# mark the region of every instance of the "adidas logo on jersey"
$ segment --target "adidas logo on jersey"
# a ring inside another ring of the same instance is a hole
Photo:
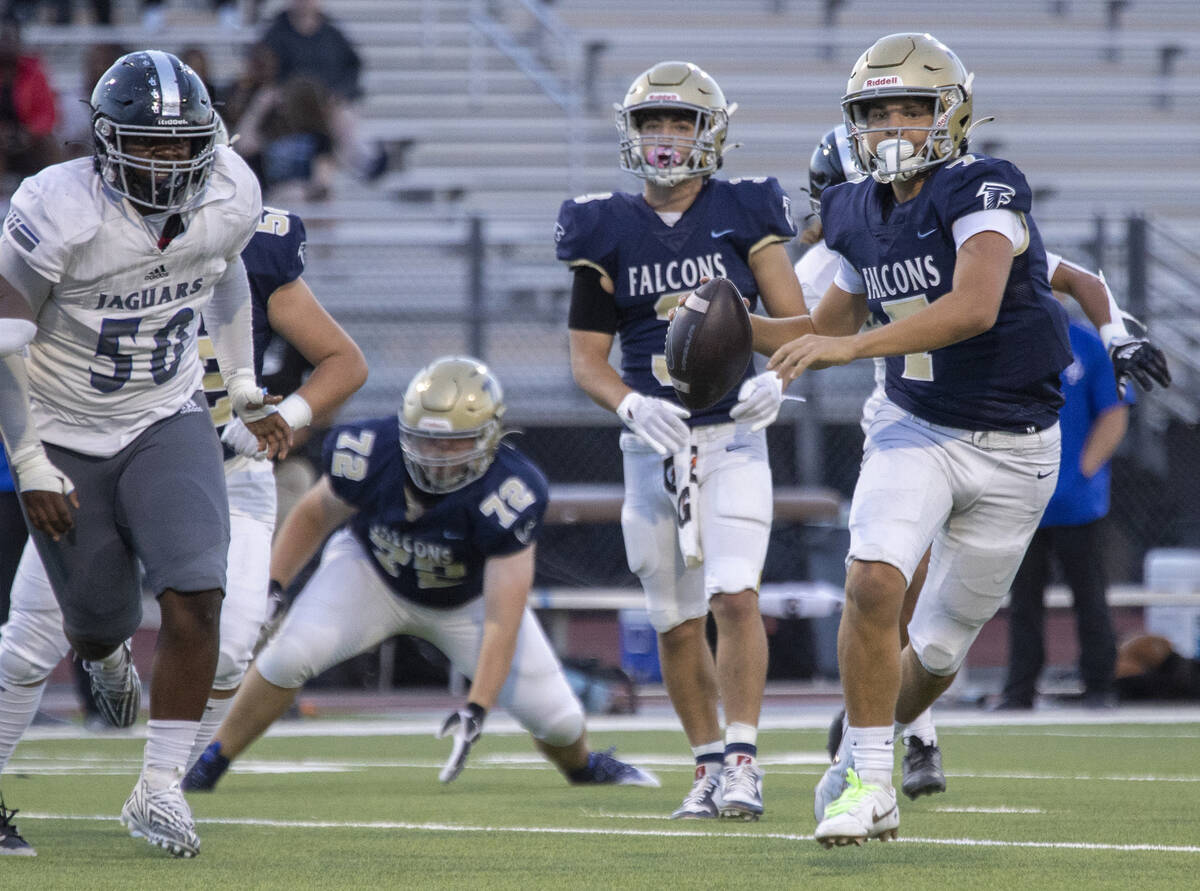
[[[166,269],[164,264],[160,264],[145,276],[144,281],[151,281],[166,278],[169,274]]]

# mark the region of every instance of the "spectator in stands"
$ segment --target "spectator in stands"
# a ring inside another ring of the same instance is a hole
[[[207,51],[198,45],[190,45],[182,50],[179,54],[180,59],[187,65],[201,78],[209,92],[210,98],[216,108],[223,108],[223,96],[211,77],[211,67]]]
[[[76,91],[62,102],[58,133],[66,158],[89,156],[93,153],[92,113],[90,99],[94,86],[115,61],[129,52],[128,48],[119,43],[104,41],[89,45],[84,54],[79,85]]]
[[[313,77],[327,87],[331,95],[336,153],[340,164],[357,175],[371,180],[383,173],[387,165],[387,157],[381,146],[365,144],[359,134],[355,105],[363,95],[360,80],[362,65],[361,57],[345,33],[322,11],[320,0],[290,0],[288,6],[272,19],[262,39],[275,53],[279,61],[278,80],[282,82],[298,75]]]
[[[56,119],[56,97],[38,57],[27,53],[22,44],[19,24],[13,19],[0,24],[0,173],[13,178],[12,187],[22,178],[60,160],[61,153],[53,136]]]
[[[283,83],[278,92],[278,101],[268,109],[260,125],[261,148],[259,172],[264,191],[270,201],[287,203],[288,199],[323,200],[329,196],[335,164],[331,101],[325,88],[316,80],[306,77],[295,77]]]
[[[240,141],[249,137],[241,132],[244,128],[242,119],[248,116],[261,117],[263,108],[275,100],[274,89],[279,73],[279,61],[274,51],[264,42],[258,41],[246,46],[242,68],[234,81],[220,88],[224,102],[221,111],[230,133],[239,136]],[[242,152],[243,145],[234,145]]]
[[[1095,708],[1113,704],[1113,675],[1116,656],[1115,638],[1106,601],[1106,580],[1103,520],[1110,507],[1110,459],[1126,433],[1129,404],[1118,397],[1113,366],[1098,335],[1074,320],[1069,329],[1074,361],[1061,374],[1065,402],[1060,411],[1062,453],[1056,488],[1013,582],[1011,591],[1010,646],[1008,672],[999,708],[1025,710],[1033,708],[1038,676],[1044,664],[1044,593],[1049,577],[1051,557],[1055,556],[1073,596],[1080,650],[1080,669],[1084,685],[1084,704]],[[1127,387],[1127,400],[1132,402],[1133,390]]]
[[[1200,653],[1190,660],[1174,650],[1169,640],[1157,635],[1141,634],[1123,642],[1117,651],[1114,687],[1121,702],[1156,700],[1185,700],[1200,701]]]
[[[8,0],[2,17],[6,19],[15,19],[28,23],[36,17],[40,5],[49,5],[53,10],[51,22],[57,25],[68,25],[73,23],[72,0],[52,0],[48,3],[43,0]],[[94,24],[112,25],[112,0],[91,0]]]

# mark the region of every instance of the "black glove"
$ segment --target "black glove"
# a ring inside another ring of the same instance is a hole
[[[1143,390],[1152,390],[1155,383],[1164,388],[1170,385],[1171,377],[1165,355],[1161,350],[1143,337],[1129,335],[1114,337],[1109,346],[1110,357],[1112,361],[1116,378],[1118,394],[1123,399],[1128,380],[1131,376]]]
[[[487,710],[476,703],[468,702],[465,707],[452,713],[446,719],[435,737],[440,739],[452,734],[454,741],[451,755],[439,774],[439,780],[443,783],[449,783],[457,777],[464,767],[472,744],[481,736],[483,724]]]

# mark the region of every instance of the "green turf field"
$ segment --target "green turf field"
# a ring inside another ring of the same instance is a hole
[[[269,738],[259,742],[213,794],[190,796],[203,845],[199,858],[180,862],[126,834],[115,819],[140,767],[141,739],[96,737],[22,742],[0,786],[23,834],[38,850],[37,858],[0,857],[0,889],[494,888],[897,888],[1191,888],[1200,885],[1200,724],[1123,724],[1112,726],[959,727],[941,730],[949,787],[944,795],[903,803],[899,842],[825,851],[813,841],[812,789],[821,770],[823,731],[765,731],[761,734],[767,813],[761,823],[667,821],[691,782],[680,734],[629,730],[591,733],[594,744],[619,745],[619,754],[659,773],[664,789],[569,787],[536,757],[524,736],[486,733],[458,781],[442,787],[435,778],[448,746],[423,734]]]

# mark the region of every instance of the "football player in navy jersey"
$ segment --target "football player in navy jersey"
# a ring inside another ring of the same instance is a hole
[[[533,735],[539,748],[571,782],[658,786],[652,774],[587,747],[583,711],[527,602],[534,571],[534,552],[548,498],[548,484],[539,469],[518,450],[502,442],[504,402],[499,382],[481,362],[467,357],[442,357],[420,371],[408,386],[400,414],[335,428],[325,440],[322,478],[300,501],[284,523],[271,556],[271,578],[288,585],[330,535],[320,565],[295,602],[277,633],[260,653],[217,736],[188,775],[188,789],[211,790],[230,763],[288,709],[303,683],[317,674],[398,634],[416,635],[442,649],[455,669],[472,679],[465,704],[447,717],[438,736],[453,737],[452,752],[439,778],[446,783],[458,776],[491,708],[501,704]]]
[[[963,152],[972,122],[972,76],[949,48],[927,34],[904,33],[880,38],[855,63],[842,104],[856,165],[868,178],[827,188],[820,204],[826,244],[843,258],[833,281],[810,319],[755,321],[755,347],[773,355],[768,365],[789,381],[804,371],[873,356],[886,356],[886,397],[871,423],[851,508],[846,601],[839,633],[839,659],[848,716],[843,758],[819,782],[817,840],[826,847],[896,837],[899,824],[893,773],[893,720],[908,724],[950,685],[979,629],[1001,604],[1055,484],[1059,459],[1059,373],[1071,360],[1065,312],[1052,295],[1041,238],[1030,214],[1031,192],[1021,172],[1007,161]],[[927,580],[909,626],[909,642],[902,652],[896,630],[906,588],[929,545],[933,544]],[[860,332],[869,314],[883,324]]]
[[[1131,334],[1124,325],[1127,319],[1139,324],[1120,308],[1103,277],[1091,272],[1047,251],[1047,273],[1053,291],[1073,297],[1105,341],[1116,372],[1118,388],[1123,388],[1131,377],[1146,389],[1169,386],[1171,379],[1164,353],[1140,331]],[[827,247],[823,239],[820,197],[825,189],[843,182],[857,182],[865,176],[856,168],[845,124],[840,124],[824,135],[812,152],[809,168],[809,196],[815,219],[803,234],[812,245],[794,265],[811,313],[833,280],[839,264],[839,255]],[[902,791],[911,798],[946,790],[936,730],[930,708],[898,730],[907,749],[902,762]],[[902,647],[908,644],[908,626],[926,575],[929,556],[928,550],[910,579],[900,616],[899,634]],[[878,356],[875,362],[875,387],[863,406],[862,429],[867,435],[877,408],[886,401],[886,361]],[[831,723],[828,746],[830,757],[839,761],[845,716],[844,709]],[[819,797],[816,804],[818,821],[822,818],[825,802]]]
[[[617,112],[621,168],[644,180],[642,192],[586,195],[562,203],[556,228],[557,256],[574,270],[569,326],[574,381],[599,405],[617,414],[629,429],[621,435],[625,490],[622,524],[629,567],[639,576],[658,638],[664,681],[696,760],[695,783],[673,818],[731,817],[756,820],[762,812],[762,775],[757,763],[757,728],[767,667],[767,642],[756,599],[772,517],[771,480],[763,429],[777,417],[782,381],[772,372],[755,376],[751,365],[740,388],[708,409],[690,414],[674,397],[663,351],[669,311],[706,277],[729,277],[753,306],[761,299],[772,316],[806,312],[784,245],[796,235],[788,198],[774,178],[718,180],[731,105],[713,78],[693,64],[673,61],[655,65],[634,80]],[[692,511],[677,523],[676,487],[689,486]],[[710,607],[718,629],[715,663],[704,634]],[[609,366],[608,355],[616,335],[620,335],[621,373]],[[719,697],[728,723],[723,739],[716,705]]]
[[[198,346],[205,365],[203,381],[212,421],[223,435],[225,484],[228,494],[231,537],[228,555],[229,573],[220,612],[217,669],[202,719],[189,746],[188,767],[198,758],[225,715],[249,662],[267,611],[268,563],[276,516],[273,464],[259,448],[258,440],[231,411],[229,396],[219,373],[212,344],[202,324]],[[288,395],[275,407],[291,429],[293,446],[303,441],[310,421],[327,425],[334,411],[366,380],[366,364],[356,344],[323,309],[304,280],[306,234],[302,219],[288,211],[263,207],[258,227],[241,254],[250,285],[254,378],[261,378],[263,354],[275,334],[290,342],[315,368],[297,392]],[[0,690],[6,720],[0,723],[0,772],[35,714],[50,673],[70,648],[62,628],[62,616],[36,548],[29,544],[22,555],[12,590],[13,606],[9,620],[0,631],[0,662],[17,695]],[[136,717],[136,697],[127,717],[130,724]],[[119,723],[106,713],[109,723]]]

